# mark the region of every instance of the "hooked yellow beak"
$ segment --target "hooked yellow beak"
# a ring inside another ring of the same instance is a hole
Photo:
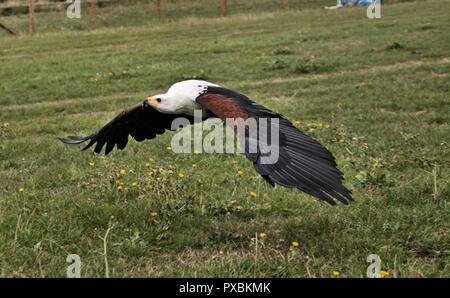
[[[147,100],[150,106],[155,107],[156,107],[160,104],[161,100],[160,98],[152,97],[148,98]]]

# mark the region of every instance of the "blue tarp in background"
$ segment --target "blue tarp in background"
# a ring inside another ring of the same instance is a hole
[[[366,6],[372,4],[373,0],[360,0],[359,2],[359,6]],[[347,0],[348,5],[353,6],[356,1],[357,0]],[[340,3],[342,6],[346,4],[346,0],[340,0]]]

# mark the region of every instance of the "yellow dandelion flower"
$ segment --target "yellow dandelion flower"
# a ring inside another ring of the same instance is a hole
[[[122,190],[123,189],[122,185],[118,185],[117,188],[118,190]]]
[[[237,172],[237,176],[241,177],[242,175],[243,177],[244,172],[240,170]]]
[[[252,191],[251,193],[250,191],[250,196],[255,198],[257,195],[257,193]]]
[[[158,212],[154,211],[152,211],[148,214],[152,217],[157,217],[158,216]]]
[[[227,214],[229,211],[227,207],[224,207],[223,209]]]
[[[183,178],[185,175],[184,174],[180,172],[179,174],[178,172],[178,177],[181,178]]]
[[[340,276],[340,272],[336,271],[334,271],[333,270],[332,275],[336,277]]]
[[[90,161],[88,164],[90,165],[88,166],[92,166],[90,167],[94,166],[94,162]]]
[[[120,173],[122,176],[126,174],[126,170],[124,169],[122,169],[121,168]]]
[[[192,164],[192,168],[197,168],[197,164],[193,163],[195,164]]]
[[[238,161],[237,160],[233,160],[233,164],[236,164],[234,165],[238,164]]]
[[[3,124],[2,127],[7,128],[10,126],[10,123],[7,122]]]
[[[259,233],[258,237],[259,235],[259,239],[265,239],[267,236],[267,234],[263,232]]]
[[[330,128],[331,127],[330,124],[326,124],[325,127],[326,128]]]
[[[139,182],[136,181],[132,182],[132,186],[135,187],[139,186],[138,185],[138,183]]]
[[[380,276],[381,278],[385,278],[389,276],[389,272],[381,270],[380,272]]]
[[[169,146],[165,148],[168,150],[169,151],[173,150],[172,149],[172,147]]]
[[[145,167],[148,167],[146,168],[150,167],[150,163],[148,161],[146,164],[145,162]]]
[[[18,192],[24,192],[25,188],[24,190],[24,187],[20,187],[18,190]]]
[[[155,173],[152,171],[148,172],[147,174],[149,177],[154,176]]]
[[[299,242],[295,241],[291,243],[291,246],[295,248],[299,247],[300,243],[299,245]]]
[[[220,255],[223,255],[224,253],[221,249],[219,252]]]

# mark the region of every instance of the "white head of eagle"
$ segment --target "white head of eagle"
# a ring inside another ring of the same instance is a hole
[[[219,86],[205,81],[197,80],[188,80],[173,84],[166,93],[152,96],[147,98],[148,104],[160,112],[168,114],[185,114],[193,116],[194,114],[194,110],[203,109],[200,104],[196,103],[196,99],[207,90],[207,87],[212,86],[219,87]]]

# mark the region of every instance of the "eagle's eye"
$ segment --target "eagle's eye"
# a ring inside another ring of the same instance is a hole
[[[156,100],[159,104],[161,102],[161,98],[156,98]]]

